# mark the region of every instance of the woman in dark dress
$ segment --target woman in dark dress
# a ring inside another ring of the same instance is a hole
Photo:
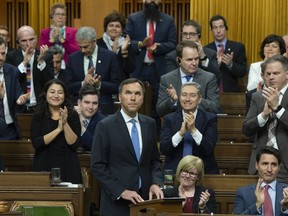
[[[109,50],[114,52],[117,56],[118,61],[121,71],[121,79],[123,80],[129,78],[134,69],[134,53],[132,49],[131,51],[129,45],[130,41],[130,37],[127,35],[122,35],[126,25],[126,18],[120,13],[115,11],[111,13],[104,18],[104,32],[102,37],[97,40],[97,45],[101,47]]]
[[[51,171],[51,168],[57,167],[61,169],[61,180],[78,184],[82,183],[80,164],[76,150],[80,144],[80,139],[81,127],[78,114],[73,108],[73,105],[65,86],[60,80],[55,79],[46,83],[32,119],[31,128],[31,132],[32,142],[35,152],[33,163],[33,171]]]
[[[176,174],[176,178],[179,186],[174,188],[164,189],[164,197],[181,197],[186,199],[183,202],[183,213],[201,213],[205,214],[215,212],[216,206],[216,202],[215,198],[214,191],[206,188],[202,186],[202,182],[204,175],[204,166],[203,161],[198,157],[189,155],[182,158],[179,163],[177,169]]]

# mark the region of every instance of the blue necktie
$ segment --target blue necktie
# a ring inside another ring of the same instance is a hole
[[[190,132],[186,132],[184,136],[183,154],[183,158],[184,157],[188,155],[193,155],[193,145],[192,136]]]
[[[84,119],[83,122],[84,127],[87,128],[89,124],[89,121],[86,119]]]
[[[129,121],[133,124],[131,132],[131,137],[135,153],[138,161],[140,160],[140,151],[139,138],[138,131],[136,125],[136,120],[134,119],[132,119]]]
[[[186,82],[189,82],[192,77],[192,75],[186,75],[185,78],[186,78]]]
[[[140,149],[139,138],[138,131],[136,125],[136,121],[135,119],[131,119],[130,122],[133,124],[131,132],[131,137],[135,153],[138,161],[140,160]],[[138,188],[141,188],[142,182],[141,183],[141,178],[139,175],[139,179]]]
[[[88,56],[89,61],[88,70],[92,67],[94,67],[92,56]]]

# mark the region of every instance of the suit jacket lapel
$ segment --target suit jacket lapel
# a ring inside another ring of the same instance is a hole
[[[276,185],[276,191],[275,206],[275,215],[281,215],[281,209],[279,208],[280,206],[279,204],[283,198],[283,188],[279,183],[277,180]]]
[[[9,110],[11,106],[13,102],[13,101],[10,100],[12,94],[14,94],[13,86],[11,84],[11,73],[9,73],[9,70],[8,72],[6,66],[4,63],[3,70],[4,77],[5,83],[6,93],[8,102]]]

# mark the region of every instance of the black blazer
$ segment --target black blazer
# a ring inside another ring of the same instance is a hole
[[[33,64],[33,72],[32,70],[33,76],[33,81],[36,100],[38,100],[39,96],[43,89],[46,82],[53,78],[52,74],[43,73],[43,71],[40,71],[37,67],[37,59],[40,53],[39,50],[35,50],[35,52]],[[7,55],[6,62],[17,67],[20,65],[23,60],[24,57],[22,53],[22,49],[16,49],[12,51],[7,53]],[[27,82],[26,73],[23,73],[19,72],[19,81],[22,89],[24,93],[27,93]]]
[[[200,198],[201,192],[206,190],[207,189],[210,194],[210,197],[208,202],[207,203],[203,213],[209,214],[207,213],[215,212],[216,208],[216,203],[215,194],[213,190],[211,189],[206,188],[202,186],[196,186],[195,188],[195,192],[192,207],[193,213],[200,213],[200,211],[198,205]],[[164,194],[164,197],[179,197],[178,187],[174,187],[174,188],[165,189],[163,190]]]
[[[243,44],[239,42],[227,40],[227,41],[224,52],[228,52],[229,48],[231,53],[232,51],[233,53],[233,65],[231,69],[231,70],[222,62],[220,66],[221,76],[222,77],[223,89],[224,92],[238,92],[240,91],[240,87],[238,82],[238,78],[244,77],[247,73],[248,71],[246,53],[244,44]],[[213,42],[205,46],[206,47],[215,50],[217,53],[217,49],[214,40]]]
[[[130,77],[130,73],[132,73],[135,67],[135,55],[133,51],[129,45],[128,48],[128,56],[127,58],[123,58],[121,54],[121,47],[117,55],[117,57],[121,73],[121,80],[122,80],[126,79]],[[97,44],[98,46],[108,50],[108,48],[105,42],[104,42],[103,38],[99,38],[98,40],[97,38]]]

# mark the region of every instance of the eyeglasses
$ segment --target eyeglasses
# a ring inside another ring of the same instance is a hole
[[[188,38],[188,36],[190,37],[194,37],[199,34],[196,32],[181,32],[182,36],[186,38]]]
[[[198,175],[198,173],[190,172],[186,170],[181,170],[181,174],[184,176],[187,176],[188,173],[191,178],[196,178]]]
[[[67,15],[64,13],[55,13],[54,16],[61,17],[65,17]]]

